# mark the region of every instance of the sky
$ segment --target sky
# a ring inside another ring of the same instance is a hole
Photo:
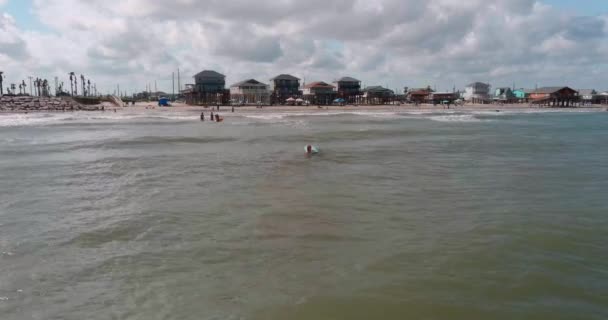
[[[192,76],[202,70],[215,70],[226,75],[228,84],[251,78],[266,82],[278,74],[289,73],[309,82],[320,81],[330,82],[346,75],[360,79],[364,85],[382,85],[401,92],[404,87],[425,87],[429,85],[441,91],[460,89],[475,81],[489,82],[493,87],[524,87],[567,85],[576,88],[608,89],[608,1],[594,0],[269,0],[0,0],[0,70],[5,72],[5,83],[18,83],[30,76],[51,79],[57,77],[69,87],[68,73],[72,71],[95,82],[100,92],[112,93],[118,87],[129,94],[145,90],[147,84],[166,92],[173,92],[172,74],[180,70],[182,85],[193,82]]]

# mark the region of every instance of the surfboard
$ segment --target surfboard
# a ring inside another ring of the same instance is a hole
[[[312,146],[312,154],[317,154],[321,151],[320,150],[317,146]],[[306,153],[308,153],[308,146],[304,146],[306,147],[304,148]]]

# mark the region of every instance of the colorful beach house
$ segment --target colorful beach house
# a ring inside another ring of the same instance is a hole
[[[337,98],[337,94],[335,86],[321,81],[317,82],[313,82],[305,85],[303,89],[303,93],[304,99],[308,101],[312,104],[319,105],[331,105],[333,101]]]
[[[344,99],[348,103],[359,103],[361,99],[362,94],[361,89],[361,81],[351,77],[344,77],[334,82],[336,89],[335,89],[338,95],[338,97]]]
[[[514,93],[511,88],[505,87],[501,88],[499,88],[495,89],[495,93],[493,99],[494,102],[503,103],[511,103],[516,101],[516,97]]]
[[[287,74],[282,74],[270,79],[271,104],[284,104],[288,99],[293,98],[299,98],[302,94],[300,90],[300,79],[291,75]]]
[[[230,90],[230,97],[233,104],[242,105],[266,105],[270,104],[270,99],[271,93],[267,84],[265,84],[254,79],[248,79],[231,85]]]
[[[465,91],[463,95],[464,100],[471,103],[476,103],[483,104],[488,103],[492,100],[490,94],[490,88],[491,88],[490,84],[479,82],[475,82],[466,86]]]
[[[532,89],[527,89],[521,88],[519,89],[513,90],[513,93],[517,101],[521,103],[526,102],[528,102],[531,93],[535,91]]]
[[[430,87],[424,88],[409,88],[405,94],[406,101],[416,104],[426,103],[428,101],[430,96],[433,92],[433,91]]]

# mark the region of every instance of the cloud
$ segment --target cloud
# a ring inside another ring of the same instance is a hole
[[[562,81],[573,86],[592,87],[605,85],[608,79],[604,58],[608,52],[608,16],[578,16],[535,0],[427,0],[308,0],[258,0],[253,3],[248,0],[124,0],[116,3],[103,0],[34,0],[32,10],[49,30],[36,32],[19,30],[11,17],[5,14],[0,21],[0,63],[13,66],[9,71],[15,78],[44,71],[46,77],[61,76],[73,71],[94,77],[100,88],[114,88],[118,82],[131,91],[143,89],[146,84],[157,80],[162,90],[169,90],[171,73],[179,67],[189,83],[192,75],[203,69],[215,69],[227,75],[229,83],[253,77],[262,80],[280,73],[292,73],[309,81],[320,80],[330,81],[344,75],[354,76],[368,83],[388,84],[392,87],[431,85],[446,89],[476,81],[488,81],[498,86],[511,85],[514,81],[523,86],[532,86],[536,83]],[[562,75],[567,68],[567,78]]]
[[[0,55],[4,55],[15,60],[27,59],[29,54],[27,50],[25,41],[19,36],[20,30],[16,27],[14,18],[7,14],[0,14]]]

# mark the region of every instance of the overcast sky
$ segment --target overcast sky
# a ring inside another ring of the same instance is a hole
[[[569,85],[576,88],[608,89],[608,1],[600,0],[312,0],[0,0],[0,70],[5,71],[8,83],[17,82],[31,75],[68,82],[67,72],[73,71],[91,78],[101,90],[110,91],[118,85],[129,92],[145,90],[146,83],[157,82],[159,89],[171,92],[171,73],[179,67],[182,72],[182,83],[191,83],[193,74],[207,68],[226,74],[228,84],[252,77],[265,82],[279,73],[289,73],[308,81],[332,81],[342,76],[353,76],[363,81],[364,85],[388,85],[391,89],[431,85],[442,91],[460,88],[473,81],[489,82],[495,87],[504,86],[529,87],[551,85]]]

